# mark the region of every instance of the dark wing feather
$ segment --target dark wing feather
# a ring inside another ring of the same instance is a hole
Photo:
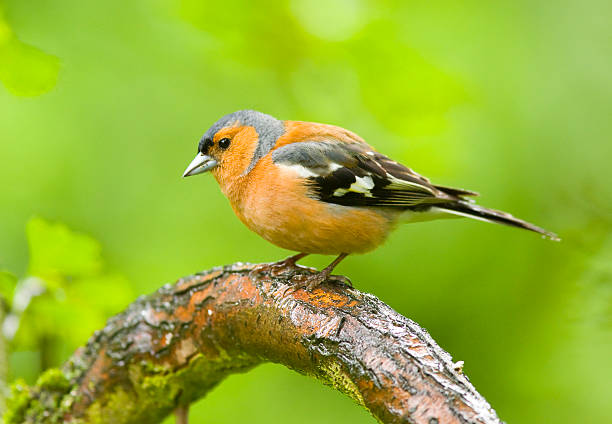
[[[478,193],[465,190],[433,185],[425,178],[404,166],[375,151],[365,143],[344,143],[331,140],[318,142],[300,142],[284,146],[272,152],[273,161],[280,166],[294,167],[303,175],[306,185],[310,187],[312,196],[322,201],[346,206],[387,207],[421,211],[426,211],[434,206],[439,210],[452,214],[469,217],[485,221],[504,224],[536,232],[554,240],[560,240],[555,234],[501,211],[480,207],[462,196],[474,196]]]
[[[418,209],[432,205],[460,200],[460,195],[471,193],[452,189],[442,190],[433,185],[425,178],[406,167],[375,151],[365,143],[344,143],[333,141],[291,143],[272,152],[274,162],[281,166],[301,166],[309,172],[305,182],[310,188],[313,196],[322,201],[348,206],[360,206],[410,208]]]
[[[455,188],[439,185],[434,185],[435,188],[448,194],[459,197],[465,196],[469,196],[474,197],[479,196],[479,193],[470,190]]]

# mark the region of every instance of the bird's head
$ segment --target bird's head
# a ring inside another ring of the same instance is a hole
[[[242,110],[224,116],[209,128],[199,141],[197,155],[184,172],[183,177],[191,176],[209,171],[217,171],[224,169],[235,174],[246,174],[254,167],[258,160],[272,150],[277,140],[285,131],[284,123],[269,115],[251,110]]]

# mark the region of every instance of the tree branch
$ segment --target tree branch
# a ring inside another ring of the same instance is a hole
[[[309,292],[292,285],[291,278],[298,274],[311,274],[313,269],[266,264],[256,265],[235,264],[182,279],[134,302],[126,311],[110,319],[105,328],[95,333],[86,346],[78,350],[59,372],[44,374],[34,388],[19,388],[14,396],[21,397],[20,409],[11,412],[24,422],[59,422],[150,423],[159,422],[176,408],[183,408],[204,395],[229,374],[246,371],[265,361],[280,363],[300,373],[312,376],[350,396],[383,423],[501,423],[496,413],[462,373],[460,364],[453,363],[451,356],[440,348],[422,327],[394,311],[374,296],[338,284],[325,284]]]

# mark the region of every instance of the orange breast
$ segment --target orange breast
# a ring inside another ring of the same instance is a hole
[[[378,209],[350,207],[321,202],[307,196],[307,189],[294,171],[277,167],[273,164],[270,156],[265,156],[258,164],[240,183],[240,190],[224,190],[240,220],[252,230],[272,243],[286,249],[307,253],[328,254],[351,253],[362,253],[373,249],[382,243],[395,224],[395,216],[392,212]]]

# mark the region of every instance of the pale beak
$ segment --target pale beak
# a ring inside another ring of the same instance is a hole
[[[184,172],[183,177],[185,177],[203,173],[210,170],[215,167],[219,163],[215,159],[210,156],[199,153],[194,159],[188,166]]]

